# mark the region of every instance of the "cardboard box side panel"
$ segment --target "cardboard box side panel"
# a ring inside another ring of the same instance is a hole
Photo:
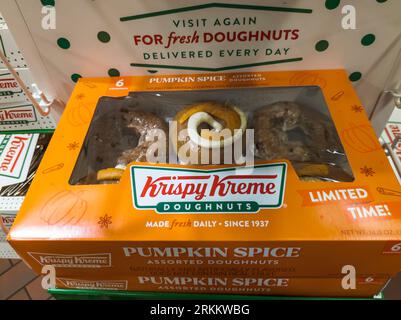
[[[259,276],[264,277],[275,276],[298,277],[339,277],[342,273],[342,268],[346,265],[354,266],[358,275],[380,275],[384,277],[392,276],[400,270],[401,254],[391,252],[392,244],[380,241],[374,242],[326,242],[324,246],[317,242],[232,242],[228,243],[212,242],[103,242],[91,241],[87,242],[69,241],[12,241],[12,245],[36,272],[40,273],[44,265],[55,265],[58,276],[66,277],[89,276],[96,274],[100,278],[105,276],[148,275],[162,274],[166,276],[186,275],[191,276]]]

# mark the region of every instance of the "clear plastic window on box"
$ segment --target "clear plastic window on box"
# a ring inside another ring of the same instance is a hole
[[[70,180],[71,184],[94,184],[117,183],[129,163],[140,162],[176,163],[191,165],[226,164],[242,164],[250,153],[255,162],[265,160],[289,160],[302,181],[350,182],[354,180],[352,171],[320,88],[316,86],[302,87],[266,87],[214,90],[142,92],[131,92],[128,96],[120,98],[104,97],[99,99],[95,112]]]

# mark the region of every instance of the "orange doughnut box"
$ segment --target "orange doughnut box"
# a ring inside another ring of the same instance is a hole
[[[83,78],[78,81],[9,235],[8,240],[22,258],[39,274],[46,265],[54,265],[59,286],[104,288],[101,282],[120,283],[113,289],[146,291],[223,292],[235,293],[246,283],[259,290],[248,290],[245,294],[286,294],[286,290],[264,290],[278,281],[291,282],[288,294],[371,296],[401,269],[401,188],[367,118],[364,110],[344,70],[311,70],[305,71],[183,74],[108,78]],[[337,291],[342,278],[354,275],[357,280],[354,293]],[[373,279],[374,290],[358,281],[361,277]],[[208,279],[212,279],[213,289],[208,288]],[[196,282],[196,289],[187,289]],[[214,279],[226,279],[224,283]]]

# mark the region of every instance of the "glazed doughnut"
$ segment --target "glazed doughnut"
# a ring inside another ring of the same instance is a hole
[[[254,114],[255,142],[258,156],[263,159],[287,159],[293,161],[309,161],[321,163],[329,159],[332,153],[343,153],[343,151],[334,127],[331,124],[328,118],[318,112],[306,108],[302,108],[297,104],[293,102],[277,102],[259,109]]]
[[[243,139],[247,124],[247,120],[245,114],[237,107],[214,102],[204,102],[191,105],[178,112],[174,119],[177,124],[177,128],[178,136],[172,133],[172,141],[181,162],[187,164],[204,164],[201,160],[201,152],[209,156],[209,163],[211,164],[212,151],[220,150],[220,163],[224,162],[223,152],[225,146],[232,145],[239,139]],[[185,161],[183,156],[188,151],[196,156],[190,160]],[[185,145],[187,149],[181,147]],[[223,133],[227,134],[222,137]],[[180,136],[184,133],[184,137]]]
[[[352,176],[347,173],[340,167],[336,165],[332,164],[303,163],[293,162],[294,169],[295,169],[297,174],[302,181],[319,182],[325,181],[338,182],[351,182],[354,180]]]
[[[112,163],[108,162],[107,166],[97,171],[97,181],[116,181],[120,179],[127,164],[131,162],[147,162],[147,153],[154,140],[148,141],[154,129],[162,130],[166,135],[168,131],[167,123],[164,120],[150,112],[136,111],[124,111],[119,122],[124,127],[118,129],[119,125],[115,122],[112,132],[117,130],[122,130],[122,136],[126,139],[121,141],[109,141],[110,145],[115,147],[119,145],[117,156],[117,160],[114,155]],[[107,145],[103,145],[103,149],[107,149]],[[106,150],[105,152],[110,152],[110,150]],[[123,144],[123,148],[121,148],[121,144]]]
[[[121,177],[124,171],[124,169],[114,168],[106,168],[108,169],[103,169],[98,171],[97,174],[97,180],[100,181],[118,181]]]

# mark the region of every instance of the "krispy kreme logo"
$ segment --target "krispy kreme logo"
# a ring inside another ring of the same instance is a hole
[[[89,280],[81,280],[61,278],[56,279],[60,282],[63,287],[75,289],[82,289],[103,290],[127,290],[128,284],[126,280]]]
[[[21,90],[16,90],[19,89],[20,89],[18,84],[16,80],[12,78],[3,78],[5,79],[0,79],[0,97],[3,96],[11,96],[17,93],[21,93]]]
[[[71,255],[44,253],[28,252],[29,255],[41,265],[52,265],[56,267],[65,268],[94,268],[111,267],[111,254],[107,253],[91,254],[81,254]]]
[[[14,89],[19,87],[17,81],[15,79],[11,78],[6,78],[8,79],[0,79],[0,89]]]
[[[12,223],[13,224],[15,217],[14,215],[0,215],[0,218],[2,222],[7,228],[11,227]]]
[[[394,153],[397,158],[398,161],[401,161],[401,124],[395,123],[390,123],[392,124],[387,124],[384,131],[387,136],[389,140],[390,144],[392,144],[392,148]]]
[[[24,123],[36,121],[36,115],[34,109],[32,105],[25,105],[27,106],[22,106],[4,109],[0,109],[0,122],[4,122],[9,124]]]
[[[178,213],[257,213],[261,208],[272,209],[282,207],[285,185],[286,163],[276,163],[251,167],[237,167],[213,169],[185,169],[181,168],[135,165],[131,167],[131,175],[133,204],[136,209],[153,209],[162,214]]]
[[[14,179],[19,179],[22,173],[27,155],[30,151],[30,147],[33,140],[37,141],[32,134],[23,134],[19,135],[16,135],[10,135],[2,136],[2,140],[0,144],[0,176],[8,177]]]

